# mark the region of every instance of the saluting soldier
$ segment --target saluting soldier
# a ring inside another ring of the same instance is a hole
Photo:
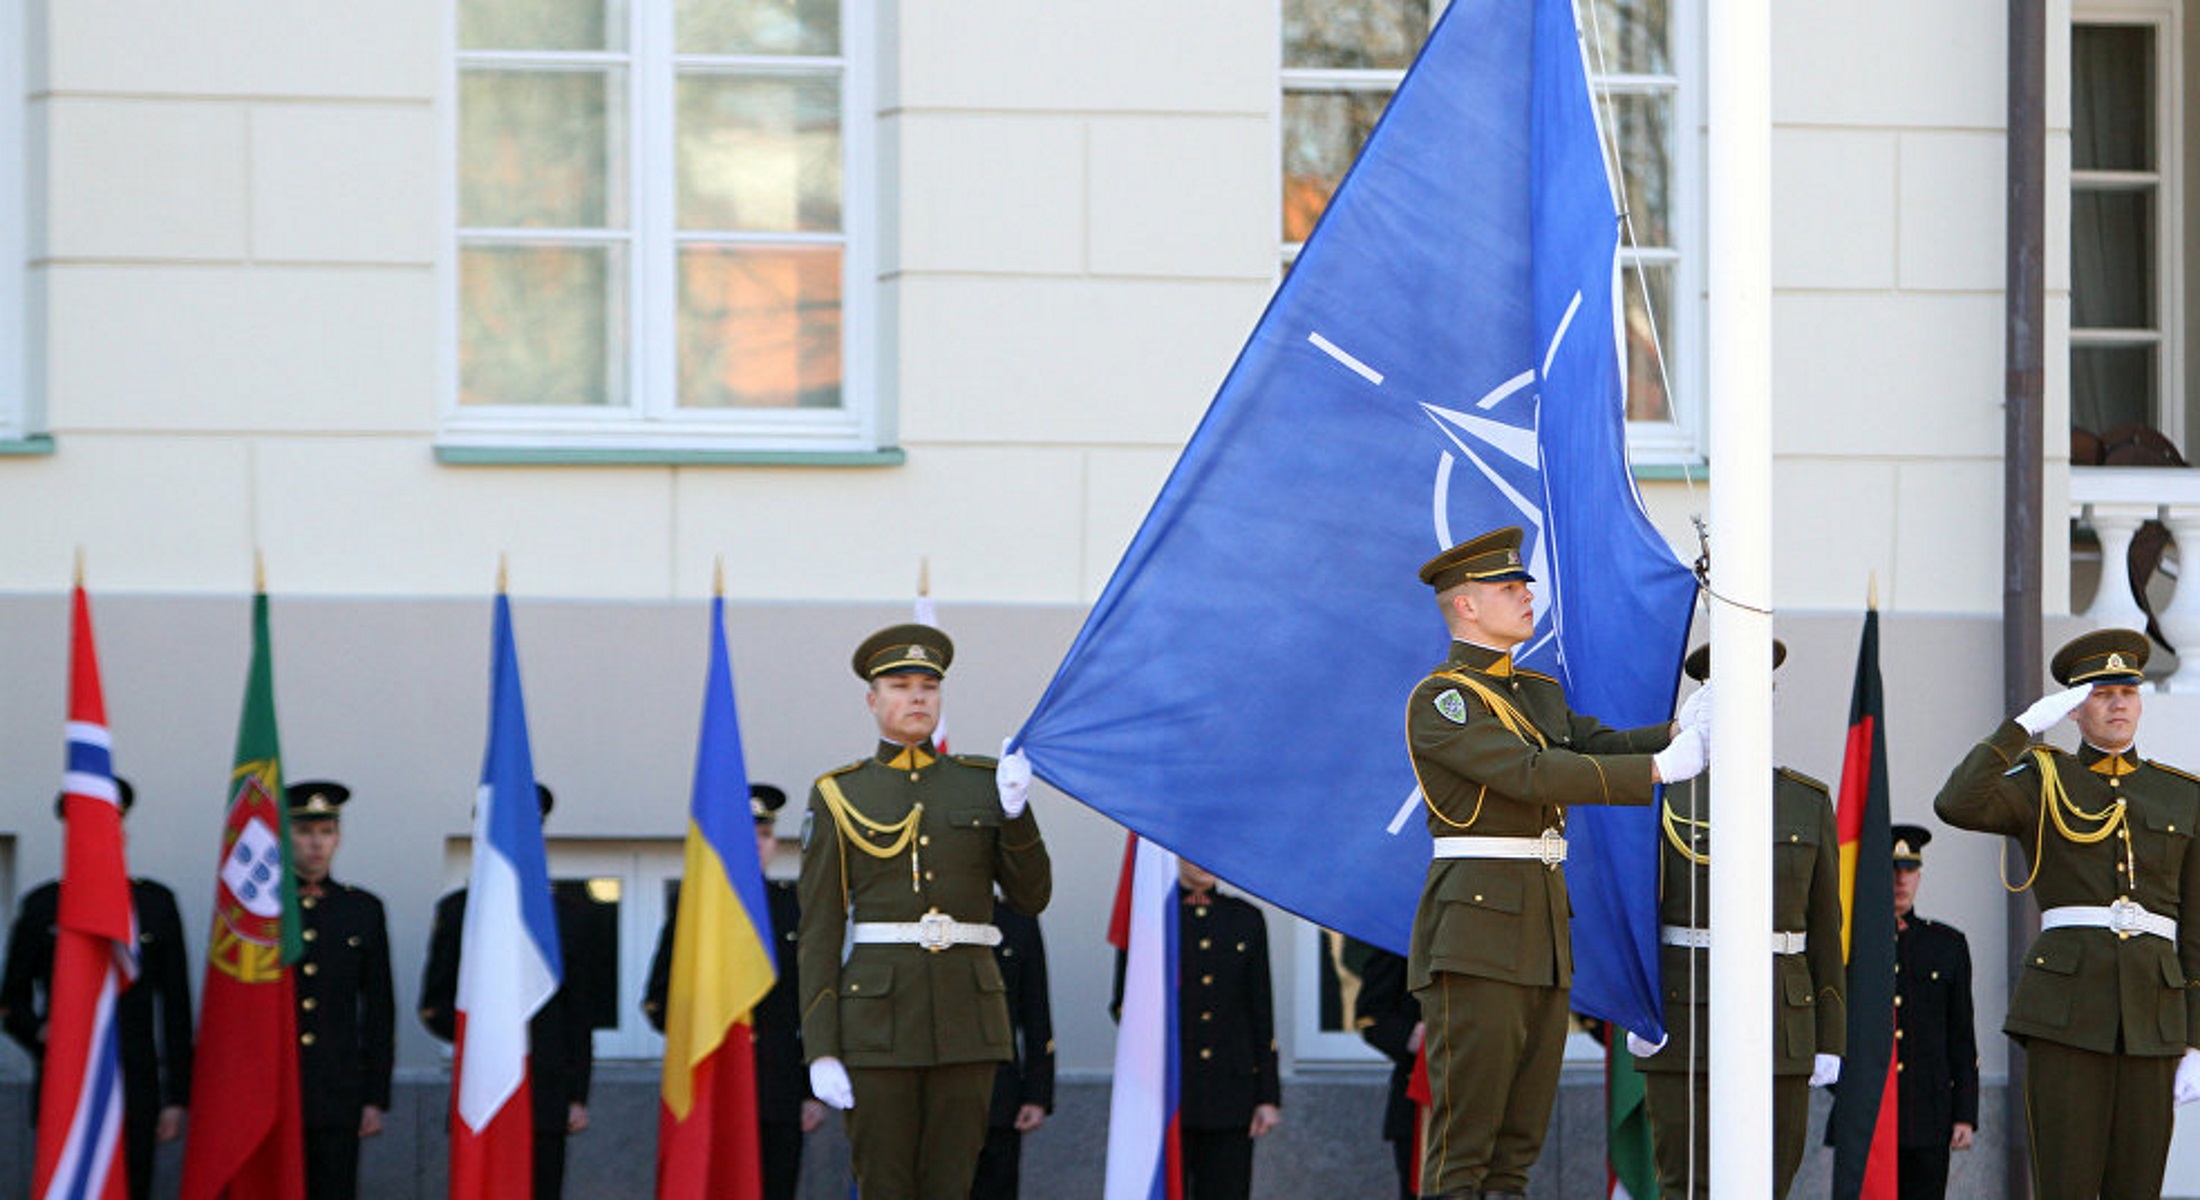
[[[1407,741],[1435,844],[1411,939],[1408,981],[1425,1017],[1432,1103],[1420,1184],[1424,1197],[1521,1196],[1547,1130],[1563,1057],[1572,966],[1564,861],[1566,808],[1575,804],[1648,804],[1657,781],[1678,782],[1702,770],[1709,752],[1701,728],[1660,725],[1618,731],[1570,710],[1557,680],[1515,666],[1510,652],[1534,633],[1533,601],[1520,555],[1521,529],[1510,526],[1456,545],[1423,565],[1419,578],[1434,590],[1452,638],[1450,658],[1416,686],[1407,705]]]
[[[799,906],[793,882],[768,878],[765,886],[777,974],[774,984],[751,1012],[764,1200],[792,1200],[798,1194],[804,1136],[824,1122],[825,1107],[810,1095],[801,1047],[796,977]],[[675,901],[667,911],[651,964],[642,1009],[653,1030],[664,1031],[678,909]],[[771,784],[750,784],[752,814],[760,863],[768,864],[776,847],[776,816],[787,800],[784,790]]]
[[[124,1107],[123,1129],[126,1170],[131,1200],[144,1200],[151,1195],[156,1146],[181,1136],[190,1093],[193,1058],[193,1023],[186,952],[179,912],[172,891],[157,881],[133,877],[131,887],[139,938],[139,978],[115,1001]],[[49,1010],[59,902],[59,881],[46,881],[24,895],[9,937],[6,965],[0,973],[0,1023],[42,1069]],[[134,803],[134,788],[116,776],[118,806],[126,817]],[[34,1078],[30,1116],[35,1123],[40,1085]],[[64,816],[64,796],[55,797],[55,817]]]
[[[1833,805],[1824,783],[1781,766],[1773,777],[1772,1003],[1775,1011],[1773,1072],[1775,1197],[1786,1196],[1803,1159],[1809,1115],[1809,1088],[1836,1083],[1847,1040],[1838,842]],[[1627,1038],[1643,1072],[1661,1195],[1709,1197],[1709,1040],[1710,857],[1716,840],[1709,773],[1667,787],[1662,809],[1659,903],[1665,1041],[1653,1048],[1631,1033]],[[1704,645],[1687,657],[1683,672],[1701,683],[1710,678],[1710,646]],[[1775,638],[1771,657],[1775,669],[1784,661],[1787,647]],[[1708,687],[1690,697],[1696,712],[1708,703]]]
[[[1055,1053],[1045,946],[1038,921],[995,899],[992,918],[1003,934],[994,954],[1002,975],[1015,1039],[1015,1057],[998,1065],[991,1102],[987,1140],[979,1159],[970,1200],[1016,1200],[1020,1192],[1021,1141],[1024,1134],[1038,1130],[1054,1111]]]
[[[1937,1200],[1944,1196],[1952,1151],[1972,1149],[1978,1121],[1978,1068],[1971,989],[1971,964],[1965,935],[1951,926],[1922,917],[1913,911],[1922,869],[1922,851],[1933,835],[1923,826],[1900,824],[1892,826],[1895,912],[1897,923],[1896,1057],[1898,1076],[1898,1193],[1905,1200]]]
[[[1012,1028],[993,948],[1001,934],[989,921],[996,882],[1009,906],[1036,916],[1051,897],[1051,868],[1035,815],[1028,810],[1029,766],[1018,753],[1004,760],[936,753],[930,740],[941,717],[941,685],[954,651],[946,634],[930,626],[907,623],[882,630],[863,641],[852,659],[881,738],[873,755],[819,777],[809,794],[801,878],[800,968],[804,1040],[815,1095],[848,1111],[853,1168],[864,1200],[966,1200],[985,1135],[996,1064],[1011,1057]]]
[[[1180,857],[1178,868],[1178,952],[1179,1118],[1183,1193],[1187,1200],[1244,1200],[1251,1195],[1254,1142],[1280,1126],[1280,1085],[1266,925],[1262,912],[1246,900],[1218,892],[1216,875]],[[1117,950],[1112,1014],[1120,1015],[1127,963],[1127,953]]]
[[[310,1200],[349,1200],[356,1195],[360,1140],[380,1134],[390,1098],[394,1050],[394,999],[384,905],[375,894],[332,879],[330,869],[341,840],[341,810],[351,797],[348,787],[320,779],[286,787],[293,866],[297,879],[303,952],[294,973],[307,1190]]]
[[[568,1135],[585,1131],[591,1123],[587,1105],[592,1078],[592,1033],[587,992],[600,982],[590,978],[586,950],[575,935],[578,919],[564,893],[554,893],[553,900],[564,972],[560,985],[529,1021],[529,1082],[532,1110],[532,1193],[536,1200],[558,1200],[562,1196]],[[449,1044],[457,1034],[456,994],[469,889],[461,888],[443,896],[436,905],[420,992],[419,1017],[432,1035]],[[556,802],[551,789],[537,782],[539,814],[546,820]]]
[[[2200,778],[2136,754],[2143,674],[2151,643],[2137,631],[2111,628],[2077,637],[2055,653],[2050,672],[2067,690],[2050,694],[1999,726],[1960,761],[1935,800],[1935,812],[1952,826],[2018,838],[2029,866],[2018,888],[2032,888],[2041,908],[2042,932],[2028,950],[2002,1028],[2026,1050],[2025,1094],[2033,1175],[2038,1196],[2134,1200],[2161,1195],[2175,1104],[2200,1096],[2200,930],[2200,911],[2185,919],[2184,904],[2200,892]],[[2072,715],[2082,739],[2076,754],[2031,741]]]

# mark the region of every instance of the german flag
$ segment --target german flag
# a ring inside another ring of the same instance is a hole
[[[1893,1050],[1897,944],[1892,892],[1891,839],[1877,610],[1868,608],[1862,633],[1837,805],[1847,970],[1847,1049],[1827,1138],[1835,1147],[1833,1197],[1837,1200],[1895,1200],[1897,1193],[1897,1090]]]

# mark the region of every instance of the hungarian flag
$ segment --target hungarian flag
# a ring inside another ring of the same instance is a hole
[[[1646,1103],[1646,1085],[1632,1055],[1621,1045],[1612,1044],[1621,1040],[1617,1027],[1608,1026],[1606,1050],[1608,1196],[1613,1200],[1653,1200],[1658,1194],[1656,1165]]]
[[[563,970],[508,598],[501,587],[495,601],[489,734],[474,818],[468,907],[461,939],[452,1099],[449,1197],[453,1200],[487,1200],[531,1194],[533,1136],[529,1076],[529,1021],[559,988]]]
[[[723,622],[723,598],[713,599],[711,649],[669,979],[662,1072],[656,1195],[663,1200],[761,1200],[762,1184],[751,1011],[777,981],[770,913],[757,846]]]
[[[181,1195],[186,1200],[296,1200],[304,1195],[303,1142],[292,967],[302,951],[273,695],[267,594],[262,589],[253,596],[251,657],[222,834],[191,1103],[195,1118],[186,1143]]]
[[[1835,1148],[1834,1200],[1895,1200],[1897,1193],[1897,1097],[1894,1046],[1897,941],[1892,891],[1891,834],[1876,607],[1867,610],[1862,634],[1837,806],[1847,967],[1847,1051],[1828,1137]]]
[[[1127,885],[1119,891],[1118,902],[1128,913],[1124,981],[1111,1094],[1104,1185],[1105,1200],[1178,1200],[1182,1196],[1179,1103],[1177,855],[1146,839],[1134,839],[1128,855]]]
[[[128,1192],[123,1157],[123,1096],[116,1011],[119,994],[138,977],[137,929],[88,600],[80,578],[73,592],[70,685],[63,794],[64,846],[35,1147],[33,1195],[40,1200],[121,1200]]]

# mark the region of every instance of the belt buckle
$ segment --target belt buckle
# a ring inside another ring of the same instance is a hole
[[[1546,828],[1536,840],[1536,857],[1548,868],[1554,868],[1566,861],[1566,846],[1563,836],[1555,828]]]
[[[2127,934],[2141,930],[2141,921],[2145,913],[2144,907],[2120,895],[2108,906],[2109,916],[2109,928],[2120,934]]]
[[[919,936],[917,943],[929,952],[938,953],[950,945],[950,931],[955,922],[949,915],[935,909],[923,915],[917,923]]]

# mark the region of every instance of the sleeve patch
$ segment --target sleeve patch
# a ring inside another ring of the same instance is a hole
[[[1464,724],[1467,717],[1467,705],[1457,689],[1447,689],[1434,698],[1433,703],[1439,714],[1455,724]]]

